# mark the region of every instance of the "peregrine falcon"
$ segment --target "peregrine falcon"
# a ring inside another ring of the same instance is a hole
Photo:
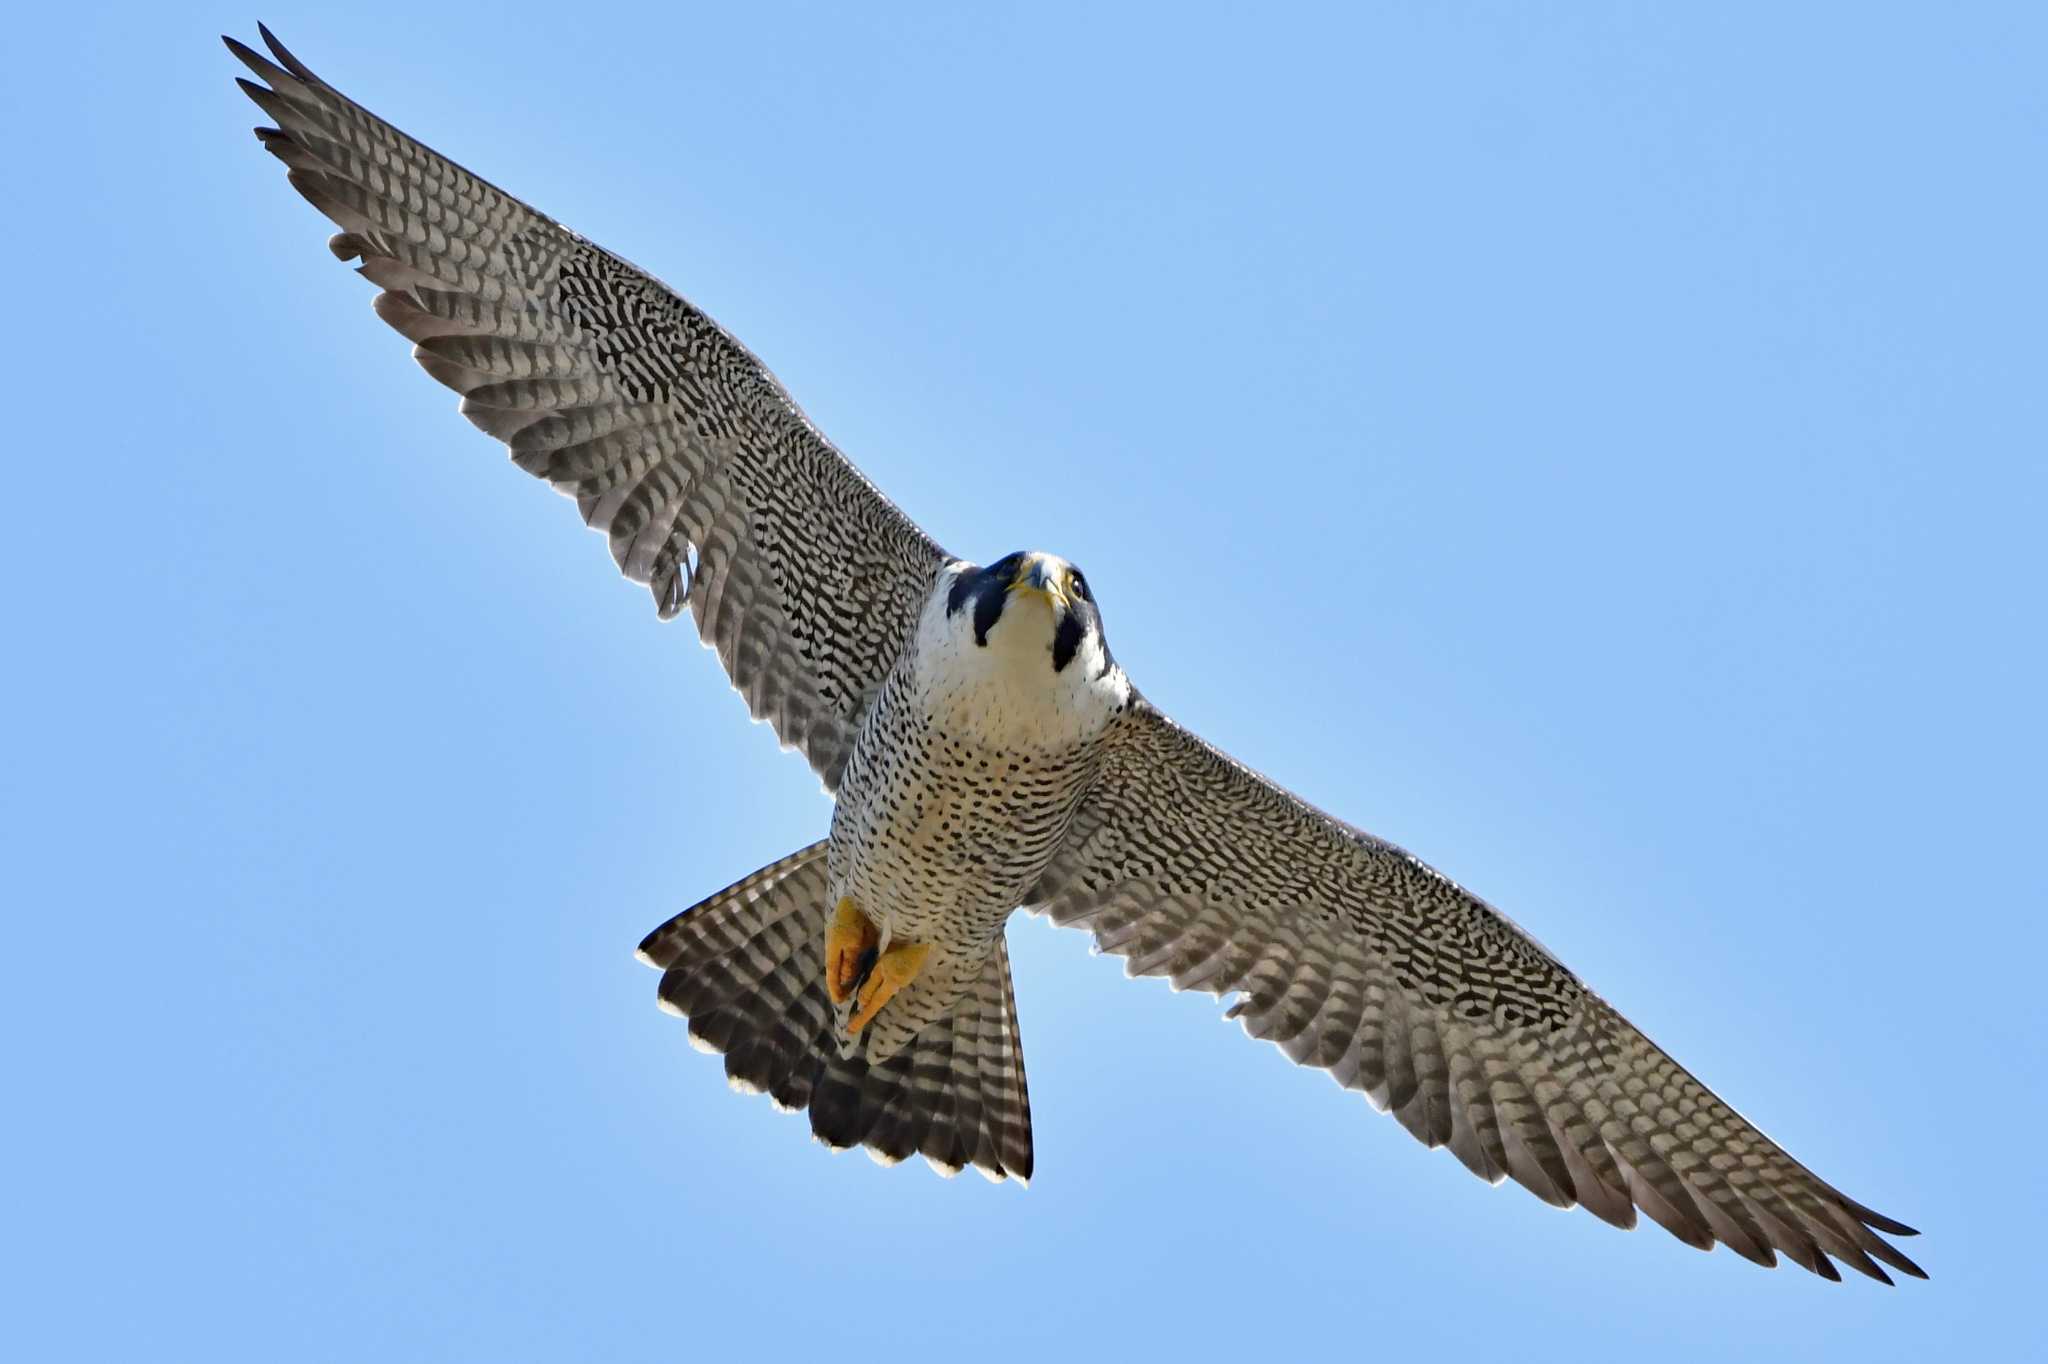
[[[1004,926],[1017,908],[1085,928],[1135,974],[1234,998],[1227,1015],[1301,1065],[1319,1068],[1491,1183],[1511,1178],[1545,1201],[1630,1228],[1640,1210],[1684,1242],[1839,1278],[1836,1261],[1877,1279],[1923,1272],[1877,1233],[1914,1234],[1816,1177],[1689,1074],[1502,913],[1403,850],[1323,813],[1179,727],[1141,695],[1111,654],[1093,586],[1076,566],[1046,552],[1011,553],[983,567],[945,552],[870,484],[807,419],[760,361],[702,312],[658,281],[376,118],[317,77],[263,30],[269,56],[225,40],[260,80],[239,83],[275,124],[255,130],[297,191],[339,228],[328,247],[380,288],[374,308],[519,467],[565,493],[666,620],[687,610],[754,716],[805,757],[836,801],[828,836],[733,884],[650,932],[638,954],[661,973],[658,996],[742,1091],[765,1093],[833,1148],[861,1145],[886,1163],[921,1153],[937,1170],[1029,1179],[1032,1129]]]

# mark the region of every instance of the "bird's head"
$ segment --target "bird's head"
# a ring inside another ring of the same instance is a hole
[[[1079,670],[1077,680],[1101,677],[1111,666],[1100,615],[1086,577],[1068,561],[1044,552],[1018,551],[984,567],[963,567],[946,590],[947,633],[965,644],[1029,666],[1042,666],[1055,677]]]
[[[1095,597],[1085,576],[1066,560],[1043,552],[1021,551],[983,567],[957,562],[939,582],[920,627],[918,673],[930,703],[990,743],[1060,747],[1095,735],[1128,700],[1131,686],[1110,655]]]

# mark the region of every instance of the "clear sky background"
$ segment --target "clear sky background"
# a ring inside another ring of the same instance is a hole
[[[9,21],[6,463],[1,1029],[6,1055],[0,1352],[17,1359],[1262,1358],[2012,1359],[2041,1348],[2043,522],[2048,490],[2048,8],[2036,5],[1367,5],[1265,11],[736,6],[361,4],[32,8]],[[1849,1194],[1919,1227],[1931,1283],[1831,1285],[1490,1189],[1336,1086],[1041,921],[1011,924],[1039,1162],[1030,1190],[831,1155],[692,1050],[630,951],[652,924],[825,830],[817,782],[746,715],[686,625],[662,626],[565,503],[517,473],[414,366],[258,144],[217,32],[251,38],[259,16],[343,91],[687,292],[767,360],[822,427],[946,546],[977,560],[1043,546],[1086,567],[1129,673],[1175,716],[1322,805],[1413,849],[1506,909],[1706,1081]]]

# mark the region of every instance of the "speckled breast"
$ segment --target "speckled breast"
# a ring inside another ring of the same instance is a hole
[[[899,670],[883,685],[861,726],[838,792],[827,860],[832,897],[849,896],[895,938],[987,945],[1038,878],[1060,841],[1098,761],[1093,743],[1056,749],[992,746],[963,727],[942,727]]]

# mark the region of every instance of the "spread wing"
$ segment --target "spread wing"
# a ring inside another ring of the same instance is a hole
[[[1503,915],[1404,851],[1331,818],[1200,740],[1137,697],[1109,736],[1104,768],[1077,813],[1067,842],[1032,897],[1057,923],[1086,925],[1101,949],[1126,956],[1130,975],[1166,975],[1175,987],[1239,995],[1229,1014],[1300,1064],[1325,1068],[1432,1147],[1447,1145],[1470,1170],[1493,1183],[1510,1177],[1557,1207],[1576,1203],[1617,1226],[1633,1227],[1638,1208],[1686,1243],[1707,1250],[1718,1240],[1755,1262],[1773,1266],[1777,1251],[1818,1275],[1840,1278],[1828,1256],[1889,1283],[1878,1262],[1921,1278],[1925,1274],[1873,1231],[1914,1234],[1826,1185],[1701,1084]]]
[[[374,301],[380,317],[416,343],[413,355],[432,376],[462,395],[462,413],[509,446],[516,464],[574,498],[586,523],[605,534],[621,571],[649,586],[664,620],[687,606],[755,717],[768,719],[785,745],[800,749],[829,787],[836,786],[866,694],[884,677],[948,557],[817,432],[762,363],[704,314],[657,281],[374,117],[319,79],[263,30],[273,61],[228,38],[229,49],[267,84],[239,83],[277,125],[256,130],[266,149],[288,165],[291,185],[341,229],[328,245],[383,290]]]

